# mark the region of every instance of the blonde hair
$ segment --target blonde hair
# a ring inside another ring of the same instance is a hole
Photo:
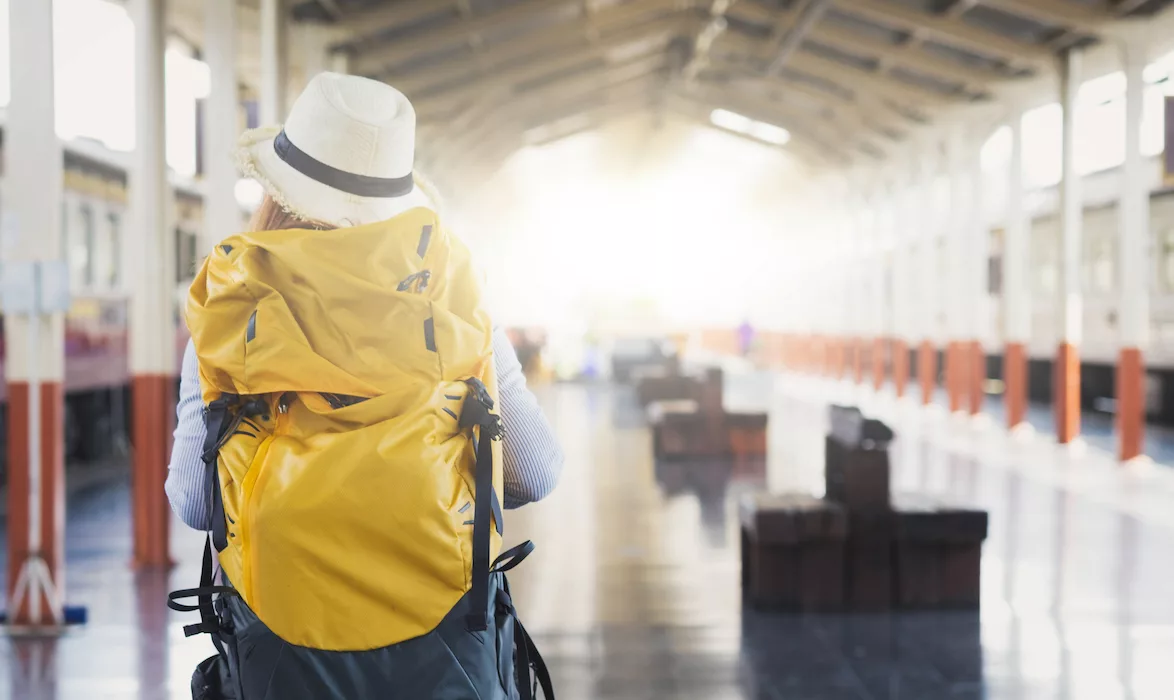
[[[326,223],[302,218],[288,211],[270,194],[266,193],[261,203],[250,219],[249,231],[271,231],[292,229],[331,230],[339,227]],[[441,203],[439,192],[432,182],[418,172],[413,174],[415,185],[431,202],[435,210],[439,210]]]
[[[337,227],[321,222],[305,220],[294,215],[287,211],[270,195],[266,194],[251,218],[248,227],[250,231],[269,231],[293,229],[329,230]]]

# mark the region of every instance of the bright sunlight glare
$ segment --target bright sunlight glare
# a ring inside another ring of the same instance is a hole
[[[711,324],[731,324],[764,313],[779,301],[766,297],[767,283],[785,267],[787,246],[802,245],[806,225],[794,209],[797,182],[791,155],[714,130],[670,122],[660,129],[636,121],[605,133],[591,132],[520,152],[509,162],[485,198],[487,210],[474,215],[477,221],[495,220],[477,254],[490,256],[489,292],[499,313],[513,323],[630,332]]]

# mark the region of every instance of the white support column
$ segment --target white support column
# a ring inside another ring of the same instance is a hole
[[[946,381],[950,412],[963,411],[966,402],[967,351],[970,329],[967,323],[967,302],[969,289],[970,249],[973,232],[972,171],[965,129],[959,125],[952,133],[948,145],[948,154],[950,178],[950,199],[947,230],[947,274],[943,281],[943,294],[947,310]]]
[[[870,317],[870,289],[871,285],[870,258],[870,227],[876,200],[862,195],[860,206],[853,223],[853,249],[854,278],[852,282],[854,290],[854,309],[853,330],[854,345],[852,381],[862,385],[868,373],[867,357],[871,339],[872,325]]]
[[[1005,387],[1005,405],[1008,427],[1013,428],[1025,422],[1028,396],[1027,370],[1032,318],[1031,288],[1028,272],[1028,261],[1030,245],[1030,223],[1024,203],[1023,150],[1023,112],[1016,106],[1009,121],[1011,132],[1011,154],[1008,166],[1007,210],[1003,245],[1002,306],[1004,346],[1003,372]]]
[[[280,123],[284,120],[287,107],[288,61],[286,3],[282,0],[261,0],[260,11],[261,91],[259,119],[262,125],[271,125]]]
[[[970,326],[967,371],[965,382],[970,414],[975,415],[983,411],[985,396],[986,364],[985,347],[990,338],[990,305],[989,290],[990,224],[984,205],[985,178],[982,167],[979,147],[972,142],[969,148],[971,183],[969,250],[969,308],[966,314]]]
[[[298,38],[297,43],[300,56],[301,72],[302,79],[301,84],[304,88],[314,76],[330,69],[332,58],[328,53],[328,36],[326,31],[322,26],[312,23],[302,23],[296,27]]]
[[[131,5],[135,31],[136,85],[136,145],[129,185],[131,217],[127,244],[123,249],[123,269],[134,272],[127,275],[130,285],[130,370],[132,375],[134,448],[133,453],[134,561],[137,566],[160,567],[169,565],[168,544],[170,513],[163,490],[169,456],[168,451],[174,404],[173,384],[176,373],[176,300],[175,239],[172,229],[173,194],[168,184],[165,156],[164,61],[165,31],[165,0],[135,0]]]
[[[241,211],[235,195],[235,186],[238,178],[231,155],[240,131],[237,78],[237,0],[205,0],[205,31],[204,54],[211,78],[211,89],[206,103],[204,145],[205,180],[204,227],[201,254],[207,254],[218,241],[240,230],[242,223]]]
[[[337,73],[345,74],[349,74],[351,70],[352,57],[349,53],[338,51],[330,54],[330,70]]]
[[[893,307],[893,328],[890,352],[895,392],[898,397],[903,397],[907,394],[909,377],[909,349],[915,345],[914,318],[916,301],[913,286],[913,277],[915,269],[916,241],[915,234],[917,213],[914,208],[917,204],[915,199],[916,183],[907,171],[901,179],[897,195],[894,223],[894,249],[892,278]]]
[[[1140,457],[1144,452],[1143,441],[1145,417],[1145,373],[1144,354],[1148,348],[1150,315],[1149,304],[1150,266],[1146,263],[1150,237],[1150,193],[1146,185],[1141,149],[1141,129],[1143,116],[1144,82],[1143,74],[1147,57],[1144,47],[1126,43],[1121,46],[1126,82],[1125,160],[1122,168],[1119,212],[1120,220],[1118,253],[1120,269],[1119,280],[1120,357],[1117,372],[1117,389],[1119,456],[1123,461]]]
[[[850,221],[843,208],[832,206],[828,211],[834,230],[834,241],[828,258],[833,291],[832,310],[833,338],[832,361],[832,377],[836,380],[842,380],[848,375],[848,365],[849,341],[853,334],[850,325],[849,275],[847,263],[850,259],[849,247],[850,235]],[[836,188],[833,201],[844,201],[848,194],[845,188]]]
[[[891,261],[890,252],[893,248],[893,218],[895,210],[895,189],[887,182],[881,189],[874,215],[874,223],[871,237],[873,246],[871,271],[874,331],[871,335],[871,359],[870,375],[874,389],[881,390],[886,380],[886,361],[895,313],[889,282],[891,275],[890,265]]]
[[[1060,184],[1060,224],[1058,246],[1059,260],[1056,319],[1059,330],[1054,392],[1054,406],[1057,424],[1057,440],[1063,444],[1070,443],[1079,436],[1081,419],[1079,346],[1082,334],[1081,256],[1083,209],[1080,178],[1075,161],[1077,142],[1078,94],[1081,81],[1081,53],[1079,49],[1069,49],[1060,60],[1061,104],[1063,111],[1062,144],[1062,180]]]
[[[937,353],[942,332],[938,319],[944,304],[939,281],[946,271],[940,269],[942,261],[938,253],[938,246],[945,220],[940,205],[935,184],[936,176],[936,161],[927,153],[921,155],[918,172],[919,181],[917,198],[923,213],[918,220],[916,237],[918,242],[918,319],[920,343],[918,350],[918,377],[922,403],[929,406],[933,401],[933,395],[937,388],[938,364]]]
[[[61,622],[64,574],[63,374],[64,370],[64,313],[32,308],[20,314],[7,307],[3,318],[7,353],[5,375],[8,387],[8,535],[8,583],[5,587],[10,622],[35,626]],[[49,0],[9,0],[9,13],[10,39],[11,55],[19,57],[18,68],[11,71],[11,92],[4,143],[5,154],[4,205],[0,251],[6,265],[5,274],[34,269],[24,263],[60,260],[65,252],[61,241],[62,151],[55,130],[53,3]],[[20,291],[30,296],[35,285],[35,271]]]

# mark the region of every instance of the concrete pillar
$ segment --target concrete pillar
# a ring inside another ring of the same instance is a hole
[[[288,82],[288,52],[286,6],[285,0],[261,0],[260,11],[261,92],[259,117],[262,125],[271,125],[280,123],[284,120],[287,106],[286,90]]]
[[[40,625],[58,620],[63,613],[64,549],[63,397],[64,355],[64,313],[24,315],[7,312],[3,319],[7,351],[5,372],[8,389],[8,552],[6,600],[14,600],[20,575],[44,574],[31,594],[23,585],[24,595],[9,610],[9,623]],[[0,254],[12,269],[20,262],[59,260],[64,253],[61,247],[62,151],[55,132],[53,4],[50,0],[9,0],[9,26],[21,29],[10,33],[11,54],[20,57],[20,69],[11,71],[11,95],[5,132],[4,234],[0,239]]]
[[[130,284],[130,362],[133,402],[133,453],[134,563],[142,568],[169,565],[168,538],[170,515],[164,492],[175,405],[174,393],[176,349],[174,236],[171,232],[173,196],[167,181],[165,162],[164,85],[165,0],[135,0],[131,3],[136,45],[136,111],[137,139],[129,185],[131,217],[127,245],[123,247],[123,269],[135,271],[127,277]]]
[[[853,239],[857,247],[853,254],[853,275],[850,281],[854,292],[853,309],[853,329],[852,378],[854,383],[860,385],[864,384],[868,345],[869,326],[868,313],[869,287],[869,257],[865,251],[868,241],[869,220],[872,213],[869,208],[869,204],[865,199],[854,221]]]
[[[237,0],[205,0],[205,27],[204,58],[208,65],[211,79],[211,90],[206,102],[204,129],[205,196],[204,201],[204,228],[200,254],[206,254],[220,240],[240,230],[242,225],[240,208],[235,195],[235,186],[238,178],[231,154],[236,143],[240,129],[237,84]]]
[[[349,74],[352,61],[351,55],[348,52],[338,51],[330,54],[330,68],[333,72],[345,74]]]
[[[878,391],[883,388],[886,378],[888,342],[891,333],[892,309],[892,301],[887,283],[888,269],[888,251],[892,236],[892,218],[894,210],[893,193],[890,189],[881,192],[874,216],[873,230],[871,234],[872,246],[870,278],[872,283],[871,296],[872,347],[871,356],[873,387]]]
[[[973,234],[973,216],[970,156],[964,129],[959,127],[954,130],[948,143],[948,154],[950,178],[950,200],[946,231],[947,259],[947,274],[942,280],[942,293],[947,311],[946,380],[950,413],[964,411],[969,388],[968,375],[970,360],[969,328],[966,324],[968,288],[970,245]]]
[[[1147,250],[1150,238],[1150,193],[1146,185],[1140,145],[1144,89],[1143,73],[1146,63],[1146,51],[1138,45],[1123,44],[1122,49],[1126,86],[1125,158],[1122,169],[1119,211],[1120,220],[1119,231],[1120,355],[1116,378],[1118,453],[1122,461],[1136,458],[1144,454],[1145,392],[1145,376],[1144,353],[1148,345],[1150,268],[1147,264]]]
[[[1078,93],[1081,82],[1081,53],[1079,49],[1070,49],[1060,58],[1061,102],[1063,113],[1062,140],[1062,179],[1060,185],[1060,223],[1058,247],[1059,259],[1056,320],[1059,332],[1054,381],[1054,408],[1058,441],[1062,444],[1070,443],[1079,436],[1081,419],[1081,390],[1079,350],[1082,333],[1081,248],[1083,209],[1079,175],[1076,168],[1077,106]]]
[[[298,48],[302,70],[302,87],[308,84],[314,76],[331,69],[332,57],[328,51],[328,37],[323,27],[314,23],[303,23],[297,26]]]
[[[1031,332],[1032,313],[1028,261],[1030,246],[1030,222],[1024,203],[1023,152],[1023,113],[1017,106],[1010,120],[1011,136],[1011,155],[1008,167],[1008,193],[1003,252],[1002,299],[1004,346],[1003,372],[1005,387],[1005,408],[1007,416],[1007,427],[1014,428],[1025,421],[1028,401],[1028,350]]]
[[[913,306],[911,277],[914,269],[915,241],[913,237],[916,201],[914,195],[915,183],[905,180],[896,196],[894,224],[894,245],[892,278],[893,310],[890,355],[895,394],[899,398],[904,397],[909,377],[909,343],[913,340],[911,322]]]
[[[845,243],[850,233],[849,224],[844,208],[832,206],[828,211],[834,222],[835,232],[834,240],[829,257],[829,274],[832,282],[833,294],[832,308],[833,338],[829,355],[829,376],[838,381],[845,377],[848,360],[847,351],[850,332],[849,322],[848,279],[846,261],[851,260]],[[848,192],[836,188],[833,200],[843,201]]]
[[[989,279],[990,229],[983,205],[984,178],[978,150],[971,149],[970,180],[970,225],[967,232],[969,236],[967,273],[965,277],[969,287],[967,291],[968,308],[963,320],[970,325],[970,339],[967,358],[968,365],[966,393],[969,399],[968,409],[972,416],[982,412],[985,399],[985,386],[987,377],[984,345],[989,333]]]
[[[917,279],[918,283],[918,321],[921,341],[918,350],[917,366],[922,405],[932,405],[937,385],[938,369],[937,365],[938,317],[942,298],[939,279],[945,271],[939,270],[940,260],[937,249],[943,217],[940,212],[934,185],[934,165],[926,154],[920,163],[919,174],[920,183],[916,197],[919,203],[920,216],[916,235],[919,247]]]

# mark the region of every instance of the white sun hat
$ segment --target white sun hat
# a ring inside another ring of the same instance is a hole
[[[432,189],[413,172],[416,123],[415,110],[405,95],[387,84],[361,77],[327,72],[315,76],[297,99],[284,125],[264,127],[244,132],[235,157],[242,175],[256,180],[283,209],[300,218],[341,227],[356,226],[386,220],[415,207],[437,208]]]

